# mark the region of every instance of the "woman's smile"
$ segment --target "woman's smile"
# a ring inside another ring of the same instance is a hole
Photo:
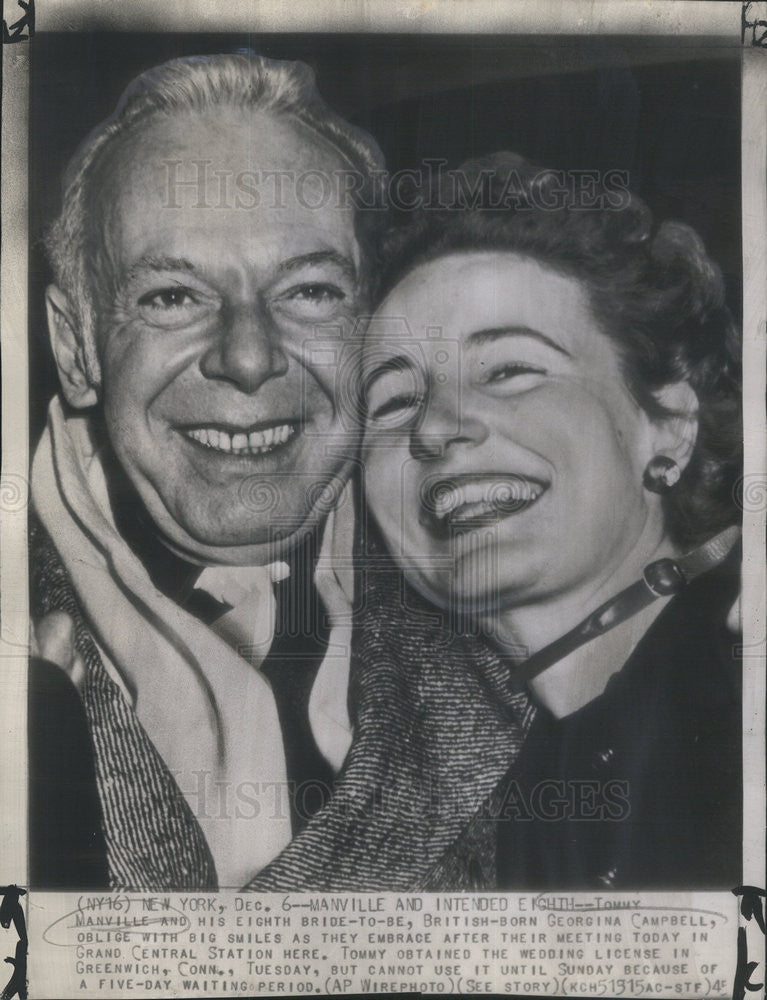
[[[431,477],[421,486],[421,504],[419,523],[436,535],[443,537],[452,533],[469,531],[496,523],[503,519],[520,514],[534,505],[548,488],[548,483],[518,474],[500,475],[496,473]]]

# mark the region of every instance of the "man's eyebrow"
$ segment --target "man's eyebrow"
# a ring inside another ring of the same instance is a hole
[[[281,262],[277,268],[281,273],[325,263],[331,263],[338,267],[353,281],[357,281],[357,269],[352,259],[334,250],[321,250],[289,258]],[[166,256],[143,255],[128,268],[127,276],[129,280],[145,272],[180,271],[195,272],[199,269],[189,259]]]
[[[467,338],[466,342],[467,346],[478,346],[509,337],[521,336],[533,338],[568,357],[572,357],[569,351],[541,332],[523,325],[512,325],[500,327],[484,329],[472,332]]]
[[[165,256],[156,257],[151,255],[144,255],[131,264],[127,273],[128,281],[145,272],[182,271],[193,272],[197,270],[194,264],[187,259]]]
[[[279,264],[278,271],[287,272],[303,267],[308,267],[325,263],[332,263],[341,269],[350,280],[357,281],[357,269],[352,259],[334,250],[320,250],[286,259]]]

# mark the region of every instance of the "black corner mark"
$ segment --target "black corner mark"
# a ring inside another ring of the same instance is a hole
[[[3,34],[3,45],[22,41],[28,41],[35,35],[35,13],[34,0],[16,0],[18,6],[23,12],[20,17],[9,25],[4,18],[2,26]]]
[[[757,47],[767,47],[767,20],[757,18],[753,20],[749,20],[752,7],[755,6],[754,0],[742,0],[741,25],[741,43]],[[746,42],[747,33],[750,28],[750,42]]]
[[[762,902],[767,896],[767,892],[763,889],[752,886],[743,885],[732,890],[733,894],[741,898],[740,913],[748,922],[753,916],[763,934],[767,933],[765,925],[765,915]]]
[[[27,892],[15,885],[1,886],[2,899],[0,906],[0,926],[8,930],[12,921],[18,937],[14,957],[7,956],[4,961],[13,967],[12,974],[2,993],[2,1000],[12,1000],[17,996],[22,1000],[27,1000],[27,963],[28,941],[24,913],[19,898]]]
[[[764,982],[755,983],[751,981],[751,977],[759,965],[758,961],[749,961],[746,927],[740,927],[738,931],[737,948],[737,964],[733,989],[733,1000],[743,1000],[747,992],[757,992],[763,989]],[[732,890],[734,895],[741,898],[740,913],[748,923],[753,918],[764,935],[765,933],[765,918],[763,902],[767,894],[764,889],[752,886],[742,885]]]

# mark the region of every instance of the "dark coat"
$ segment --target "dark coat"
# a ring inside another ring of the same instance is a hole
[[[622,669],[612,676],[603,695],[561,721],[540,709],[523,750],[501,792],[506,822],[499,822],[499,888],[522,890],[677,889],[731,889],[741,882],[742,802],[741,672],[739,639],[728,630],[725,620],[739,589],[739,551],[734,551],[723,564],[697,578],[662,611]]]
[[[178,786],[118,688],[107,673],[67,573],[52,542],[31,511],[29,524],[31,616],[35,621],[54,609],[66,612],[74,623],[75,645],[86,666],[86,680],[75,700],[70,680],[60,671],[58,677],[42,669],[60,696],[43,692],[30,702],[29,735],[31,765],[43,768],[30,773],[30,882],[33,887],[48,888],[54,879],[60,888],[74,889],[115,887],[150,891],[216,888],[215,867],[202,831]],[[87,799],[89,806],[80,812],[73,796],[64,801],[48,784],[53,760],[57,774],[95,775],[96,793],[81,789],[79,801]],[[56,838],[56,829],[63,826],[69,831],[62,840]],[[85,711],[75,712],[76,699]]]
[[[54,890],[66,890],[89,887],[105,887],[109,881],[100,802],[97,791],[93,749],[82,702],[74,685],[59,667],[47,661],[34,657],[30,661],[28,692],[29,738],[29,861],[31,886]]]

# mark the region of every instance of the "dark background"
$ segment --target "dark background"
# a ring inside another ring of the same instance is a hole
[[[740,46],[697,38],[587,38],[516,36],[193,34],[189,35],[93,32],[37,34],[30,46],[30,261],[31,439],[35,442],[44,424],[46,403],[59,385],[46,340],[43,292],[50,277],[42,247],[42,234],[59,207],[59,180],[68,159],[91,128],[111,113],[122,90],[135,75],[158,63],[177,56],[248,49],[273,58],[301,59],[315,68],[321,93],[335,110],[375,135],[392,170],[418,166],[425,158],[444,158],[452,168],[467,158],[502,149],[517,151],[539,165],[562,169],[628,170],[631,188],[646,200],[658,217],[682,219],[695,227],[724,271],[731,310],[741,316],[740,141]]]

